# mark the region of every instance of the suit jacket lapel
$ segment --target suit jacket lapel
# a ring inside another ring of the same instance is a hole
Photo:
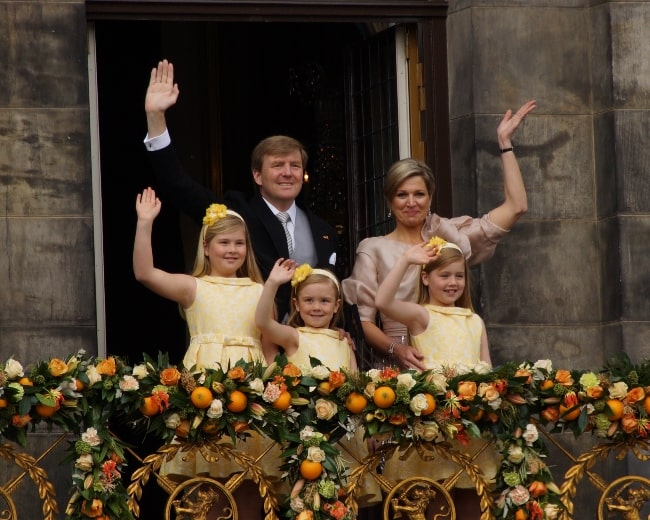
[[[268,234],[271,238],[276,250],[278,259],[280,257],[288,258],[289,254],[285,234],[281,224],[258,192],[257,192],[250,201],[250,206],[262,226],[267,230]]]

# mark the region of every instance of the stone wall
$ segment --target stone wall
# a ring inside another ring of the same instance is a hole
[[[65,356],[82,348],[94,355],[97,351],[93,229],[85,10],[83,2],[22,2],[0,1],[0,59],[3,69],[0,75],[0,245],[0,361],[12,354],[24,364],[53,356]],[[56,488],[63,509],[70,487],[70,468],[61,464],[64,442],[42,462]],[[41,503],[29,478],[25,476],[13,497],[19,508],[19,519],[42,518]],[[57,436],[40,430],[30,438],[29,451],[37,456],[56,440]],[[16,467],[3,462],[0,472],[0,481],[5,483],[19,474]]]
[[[615,353],[626,352],[636,361],[650,356],[650,272],[648,265],[650,226],[650,2],[543,0],[450,0],[448,22],[451,148],[453,172],[455,214],[486,212],[502,199],[502,182],[496,128],[506,108],[517,109],[525,100],[536,99],[538,106],[515,135],[515,147],[528,191],[529,211],[513,229],[492,260],[478,270],[481,312],[487,324],[494,363],[512,360],[551,358],[557,368],[597,368]],[[578,495],[576,518],[595,518],[596,496],[587,483]],[[608,461],[594,470],[609,481],[626,470]],[[647,468],[630,459],[630,471],[647,476]],[[576,454],[588,446],[564,439]],[[561,461],[555,471],[559,479],[569,464]]]

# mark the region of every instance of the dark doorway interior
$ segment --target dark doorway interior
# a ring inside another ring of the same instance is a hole
[[[151,68],[164,56],[174,63],[182,94],[178,103],[167,115],[172,137],[188,173],[217,191],[233,189],[251,192],[250,151],[261,138],[282,132],[303,141],[310,154],[310,181],[302,194],[317,212],[334,224],[347,222],[345,198],[345,111],[343,75],[345,47],[365,37],[362,26],[355,24],[316,24],[99,21],[95,23],[102,187],[103,246],[108,352],[140,360],[142,351],[154,355],[159,351],[169,352],[172,362],[179,362],[186,348],[185,326],[175,304],[155,296],[134,280],[131,264],[135,219],[135,195],[148,185],[155,186],[142,141],[146,132],[143,102]],[[188,254],[195,249],[196,229],[188,225],[171,205],[163,203],[163,211],[154,228],[154,256],[157,266],[169,271],[185,272]]]

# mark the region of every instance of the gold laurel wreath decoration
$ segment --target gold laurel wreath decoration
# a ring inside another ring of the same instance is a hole
[[[612,450],[620,450],[616,457],[619,460],[627,452],[630,446],[623,442],[605,443],[596,446],[581,455],[576,459],[576,463],[565,473],[565,479],[560,489],[561,494],[560,499],[565,508],[560,515],[560,520],[570,520],[574,511],[573,502],[573,498],[577,491],[578,484],[585,474],[596,462],[599,458],[605,459]]]
[[[474,485],[480,498],[481,520],[492,520],[491,510],[494,504],[493,500],[479,467],[473,463],[473,457],[465,453],[452,448],[448,442],[439,443],[423,442],[410,443],[400,456],[400,460],[405,460],[414,449],[422,459],[428,461],[435,460],[436,455],[427,455],[424,451],[434,452],[444,458],[450,460],[460,467],[458,472],[446,479],[443,484],[446,490],[451,490],[464,470]],[[345,490],[349,495],[346,501],[346,505],[357,507],[354,497],[362,479],[377,465],[382,456],[393,457],[398,448],[397,444],[384,444],[376,452],[366,457],[350,474],[348,478],[349,483]],[[386,479],[375,473],[371,473],[385,492],[390,492],[395,486]],[[481,451],[474,456],[479,456]]]
[[[473,463],[473,457],[465,453],[449,447],[445,443],[440,444],[432,444],[436,452],[461,467],[456,473],[445,480],[443,485],[447,490],[451,490],[464,470],[474,485],[476,492],[480,498],[481,520],[489,520],[493,519],[492,510],[494,503],[486,482],[483,477],[480,469],[477,465]],[[473,456],[476,457],[483,451],[481,450]],[[487,448],[490,444],[486,444],[483,449]]]
[[[142,490],[153,473],[157,473],[164,461],[173,459],[179,451],[190,453],[198,452],[209,462],[217,462],[220,456],[232,459],[246,471],[232,476],[225,485],[226,489],[231,492],[238,487],[245,475],[249,475],[251,479],[258,485],[260,495],[263,499],[266,515],[264,520],[279,520],[275,512],[279,507],[277,499],[271,490],[271,485],[262,470],[255,465],[256,460],[247,454],[237,451],[232,445],[213,441],[209,441],[202,443],[185,443],[165,445],[158,449],[155,453],[144,458],[142,466],[135,471],[132,476],[132,482],[127,489],[129,510],[137,517],[139,517],[140,509],[137,501],[142,497]],[[165,489],[169,494],[173,488]],[[215,458],[214,453],[220,455]]]
[[[267,479],[265,473],[256,464],[256,459],[245,453],[238,451],[230,444],[211,441],[202,445],[199,449],[200,452],[208,462],[216,462],[218,457],[215,458],[210,452],[216,453],[227,458],[231,457],[238,465],[246,470],[233,476],[226,482],[225,487],[231,492],[237,488],[246,475],[247,475],[257,484],[260,496],[263,498],[265,514],[265,520],[279,520],[275,512],[279,507],[278,501],[271,488],[271,484]],[[266,452],[260,456],[260,458],[264,456]]]
[[[39,496],[43,503],[42,508],[43,516],[44,520],[55,520],[58,510],[58,506],[55,497],[56,493],[53,485],[49,480],[46,471],[38,466],[35,458],[27,453],[17,451],[14,446],[8,443],[4,443],[0,445],[0,457],[6,460],[14,463],[26,472],[37,487]],[[12,493],[16,487],[19,479],[14,479],[5,489],[8,493]]]

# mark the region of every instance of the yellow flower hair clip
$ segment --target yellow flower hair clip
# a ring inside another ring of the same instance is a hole
[[[203,225],[211,226],[216,222],[225,218],[227,214],[227,209],[226,205],[214,203],[207,208],[206,213],[203,219]]]
[[[442,238],[437,236],[433,236],[428,242],[425,246],[426,247],[427,246],[433,249],[441,249],[442,247],[443,246],[447,244],[447,241]]]
[[[312,272],[312,267],[308,264],[303,264],[296,268],[292,277],[291,284],[292,288],[296,286],[305,280]]]

